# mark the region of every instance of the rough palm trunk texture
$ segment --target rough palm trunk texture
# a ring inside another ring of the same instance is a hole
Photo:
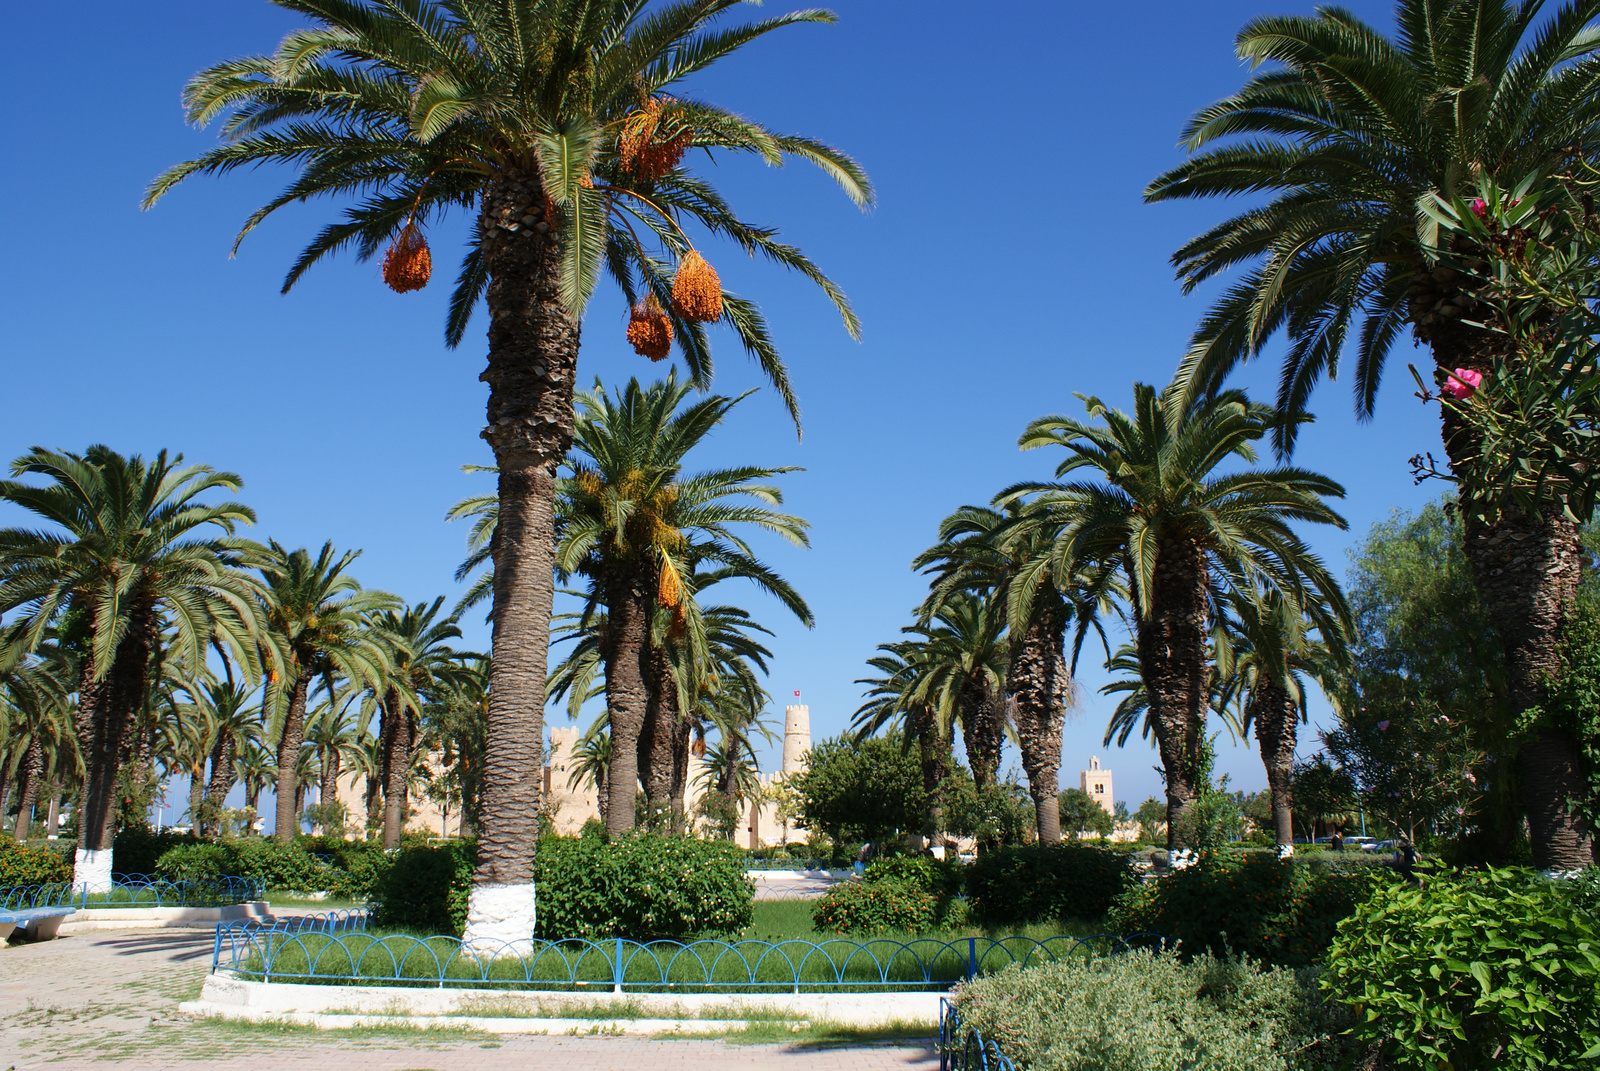
[[[678,726],[681,719],[677,707],[677,689],[668,660],[659,645],[649,644],[647,683],[649,694],[644,725],[639,741],[638,757],[651,825],[673,827],[673,792],[676,769],[675,754],[679,737]]]
[[[92,661],[86,658],[80,696],[77,728],[85,769],[80,808],[78,848],[89,851],[111,850],[116,826],[117,776],[123,754],[126,729],[133,724],[144,699],[146,673],[154,637],[154,618],[150,609],[138,608],[130,616],[127,630],[117,650],[110,670],[103,680],[94,680]]]
[[[1262,679],[1251,692],[1247,705],[1247,715],[1254,724],[1260,753],[1267,776],[1274,825],[1275,843],[1280,846],[1293,844],[1292,819],[1292,798],[1290,778],[1297,740],[1299,712],[1290,693],[1273,681]]]
[[[14,841],[21,842],[27,840],[29,835],[33,810],[43,784],[45,764],[42,742],[36,735],[30,742],[23,759],[21,773],[19,807],[13,831]]]
[[[234,753],[234,735],[225,728],[219,728],[217,738],[210,755],[210,773],[206,790],[206,800],[209,817],[206,831],[215,836],[222,832],[222,812],[226,805],[226,798],[231,790],[234,779],[233,765]]]
[[[476,948],[525,942],[511,951],[525,951],[534,923],[533,876],[543,772],[543,717],[553,593],[554,522],[553,507],[556,469],[571,442],[579,324],[562,302],[559,283],[559,231],[538,231],[545,196],[534,171],[502,171],[484,196],[479,218],[480,254],[489,276],[486,297],[489,318],[488,365],[480,378],[490,386],[484,437],[493,449],[499,471],[499,511],[494,545],[491,681],[477,865],[464,940]]]
[[[1513,704],[1519,713],[1544,704],[1546,680],[1561,669],[1561,641],[1575,603],[1581,556],[1577,528],[1552,510],[1538,517],[1512,509],[1488,524],[1467,513],[1463,543],[1478,592],[1504,646]],[[1535,865],[1542,868],[1576,870],[1594,861],[1594,831],[1570,803],[1583,793],[1586,776],[1581,755],[1568,733],[1546,725],[1521,747],[1518,764]],[[1446,320],[1418,330],[1419,336],[1430,343],[1437,364],[1447,371],[1459,367],[1485,372],[1504,344],[1502,337]],[[1481,450],[1477,437],[1446,408],[1442,428],[1445,451],[1456,473]],[[1413,321],[1454,288],[1454,280],[1438,286],[1425,278],[1410,297]]]
[[[674,747],[672,758],[671,797],[672,829],[674,835],[685,835],[688,831],[689,821],[686,803],[686,798],[693,729],[689,719],[680,716],[675,724]]]
[[[385,697],[381,727],[382,734],[383,812],[382,845],[386,849],[399,847],[406,817],[408,775],[410,770],[411,712],[403,703],[397,690],[389,689]]]
[[[1060,838],[1059,781],[1063,731],[1071,684],[1064,652],[1063,622],[1056,606],[1043,605],[1017,648],[1009,671],[1008,690],[1015,700],[1015,722],[1021,759],[1036,812],[1036,826],[1040,844],[1055,844]]]
[[[975,786],[982,789],[995,779],[998,769],[1004,736],[1004,707],[983,678],[974,676],[963,681],[958,698],[962,720],[962,736]]]
[[[297,675],[291,689],[276,755],[278,770],[274,838],[283,843],[290,843],[298,829],[300,790],[297,775],[297,768],[304,735],[304,717],[310,681],[310,674],[301,670]]]
[[[1137,623],[1137,644],[1142,676],[1156,731],[1166,786],[1169,848],[1184,847],[1180,827],[1196,796],[1195,775],[1200,754],[1204,703],[1206,699],[1205,630],[1207,610],[1205,561],[1202,551],[1192,541],[1181,538],[1164,538],[1159,541],[1152,591],[1144,593],[1150,612]]]
[[[201,819],[201,807],[204,797],[203,763],[191,768],[190,773],[189,796],[188,808],[192,829],[198,833],[204,833],[204,825]]]
[[[622,575],[608,585],[608,627],[604,652],[607,708],[609,712],[612,748],[608,789],[607,828],[615,836],[634,828],[641,736],[645,726],[649,701],[649,631],[652,602],[646,589],[631,576]]]
[[[913,729],[917,738],[923,787],[927,803],[922,832],[923,845],[931,847],[944,831],[944,787],[948,771],[947,752],[939,733],[935,715],[931,707],[924,704],[916,709],[913,719]]]

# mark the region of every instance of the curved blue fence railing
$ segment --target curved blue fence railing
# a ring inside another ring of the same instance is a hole
[[[487,987],[599,992],[799,992],[943,991],[960,981],[1010,965],[1048,962],[1075,955],[1097,955],[1165,943],[1159,935],[1060,937],[1037,940],[1024,937],[890,940],[726,941],[535,940],[524,956],[507,946],[488,950],[468,947],[455,937],[376,936],[364,933],[296,932],[247,924],[218,926],[212,970],[226,969],[247,980],[334,984]]]
[[[140,907],[211,907],[230,906],[261,898],[261,884],[253,879],[226,876],[202,881],[171,881],[157,876],[142,874],[113,874],[110,891],[91,892],[67,882],[0,888],[0,909],[71,906],[80,910]]]
[[[940,1071],[1017,1071],[1016,1066],[1002,1051],[996,1043],[986,1038],[975,1028],[964,1028],[956,1008],[947,1000],[941,999],[939,1044]]]

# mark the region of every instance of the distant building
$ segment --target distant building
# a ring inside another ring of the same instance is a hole
[[[1099,757],[1092,757],[1088,769],[1080,772],[1080,790],[1097,803],[1109,814],[1114,814],[1112,771],[1101,769]]]

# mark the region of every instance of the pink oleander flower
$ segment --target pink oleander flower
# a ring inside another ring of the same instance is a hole
[[[1381,732],[1386,731],[1390,724],[1388,720],[1377,722],[1377,729]]]
[[[1471,396],[1482,383],[1482,374],[1468,369],[1456,368],[1453,372],[1446,374],[1442,392],[1458,400],[1463,400]]]
[[[1487,215],[1488,211],[1488,205],[1484,198],[1478,197],[1473,200],[1470,207],[1474,215],[1481,219]]]

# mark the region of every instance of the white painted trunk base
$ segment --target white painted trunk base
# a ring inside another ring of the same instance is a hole
[[[75,855],[73,885],[74,891],[79,892],[87,891],[92,894],[111,892],[112,887],[112,857],[113,853],[111,849],[88,849],[78,848]]]
[[[462,940],[464,949],[493,957],[520,957],[532,954],[536,912],[535,886],[532,882],[523,884],[494,884],[474,885],[469,894],[468,914]]]

